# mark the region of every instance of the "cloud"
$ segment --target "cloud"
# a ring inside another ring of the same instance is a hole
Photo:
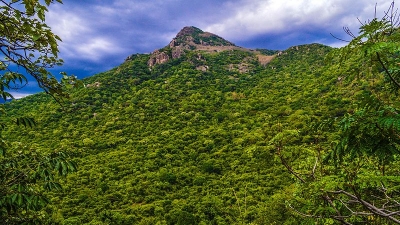
[[[12,94],[14,98],[17,99],[23,98],[33,94],[35,93],[20,92],[10,92],[11,96]]]
[[[301,31],[307,32],[312,31],[317,34],[323,31],[330,30],[334,32],[338,31],[345,25],[357,30],[359,24],[356,17],[365,18],[369,18],[373,17],[375,3],[368,0],[361,0],[350,2],[347,0],[327,0],[323,1],[317,0],[288,0],[284,1],[278,0],[268,0],[264,1],[254,0],[242,0],[239,2],[229,4],[226,10],[224,18],[208,26],[206,29],[210,31],[233,40],[243,40],[250,39],[258,35],[267,34],[286,34]],[[381,11],[388,6],[386,0],[379,0],[377,11]]]
[[[72,41],[78,37],[82,34],[88,33],[90,29],[86,23],[83,18],[82,18],[77,15],[67,11],[64,11],[58,7],[53,9],[48,13],[47,17],[50,22],[50,26],[52,27],[53,32],[62,37],[64,41],[68,42]]]
[[[119,38],[112,37],[106,32],[102,32],[104,24],[98,24],[99,20],[95,14],[88,13],[88,12],[81,9],[69,10],[59,7],[54,7],[48,14],[49,25],[52,27],[53,32],[60,36],[63,41],[60,44],[61,57],[67,59],[97,61],[104,60],[104,58],[110,55],[116,55],[122,52],[122,48],[116,44]],[[91,17],[95,20],[90,19]]]
[[[167,45],[172,38],[185,26],[196,26],[203,30],[212,32],[244,47],[279,49],[287,48],[293,45],[317,42],[334,46],[341,45],[330,34],[343,38],[347,38],[342,30],[342,26],[348,26],[356,33],[360,25],[357,16],[363,21],[374,16],[375,1],[365,0],[350,1],[346,0],[237,0],[155,0],[151,1],[143,0],[68,0],[62,5],[56,4],[49,9],[47,19],[54,32],[64,40],[60,45],[61,56],[65,61],[65,67],[84,76],[103,71],[119,64],[129,55],[136,53],[148,53]],[[388,6],[388,0],[377,0],[378,5],[377,11],[380,15]]]
[[[110,55],[116,55],[122,51],[121,48],[106,38],[99,37],[97,36],[93,36],[81,41],[79,44],[75,43],[74,44],[72,49],[67,49],[66,45],[61,45],[64,51],[71,57],[75,57],[75,59],[87,59],[91,61],[99,61]]]

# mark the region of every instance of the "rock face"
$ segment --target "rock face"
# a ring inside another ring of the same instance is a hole
[[[172,49],[172,58],[180,58],[184,52],[183,48],[180,46],[178,46]]]
[[[157,64],[161,64],[167,62],[170,58],[166,52],[161,52],[158,50],[157,50],[152,53],[150,58],[147,64],[148,64],[148,66],[152,67]]]
[[[184,27],[169,44],[170,47],[183,46],[181,47],[192,49],[196,49],[202,46],[235,46],[234,44],[222,38],[217,35],[207,32],[205,32],[198,28],[191,26],[189,27]]]
[[[95,87],[96,88],[100,87],[101,83],[99,82],[95,82],[91,84],[87,84],[86,86],[87,88],[91,87]]]
[[[180,31],[178,33],[167,46],[159,50],[157,50],[152,53],[148,62],[148,66],[151,67],[155,66],[155,65],[164,63],[171,59],[179,58],[188,50],[196,50],[221,51],[217,48],[229,47],[231,48],[236,47],[234,44],[214,34],[207,32],[205,32],[198,28],[191,26],[189,27],[185,27]]]
[[[283,52],[270,53],[266,54],[257,50],[256,51],[240,47],[226,40],[219,36],[209,32],[205,32],[198,28],[191,26],[181,29],[168,45],[161,49],[155,51],[151,54],[147,64],[150,68],[156,65],[165,63],[172,59],[176,59],[181,57],[188,51],[198,51],[212,53],[236,50],[252,52],[256,55],[258,61],[264,66],[267,64],[277,55],[279,56]],[[237,65],[229,69],[234,69],[244,74],[249,71],[245,63],[242,65]],[[205,72],[210,68],[199,65],[198,64],[196,69]],[[201,55],[199,52],[199,60],[201,60]]]
[[[202,31],[198,28],[191,26],[187,26],[189,27],[184,27],[176,36],[176,38],[179,38],[187,36],[191,36],[195,33],[198,32],[196,33],[200,33],[204,32]]]

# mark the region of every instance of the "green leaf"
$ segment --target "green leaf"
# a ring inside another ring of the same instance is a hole
[[[32,35],[33,41],[37,41],[41,36],[42,35],[36,33]],[[35,55],[32,54],[29,56],[33,57]]]
[[[17,126],[22,125],[26,127],[30,127],[31,128],[35,126],[36,124],[35,120],[33,118],[25,117],[18,117],[20,118],[16,118],[16,124],[19,125]]]

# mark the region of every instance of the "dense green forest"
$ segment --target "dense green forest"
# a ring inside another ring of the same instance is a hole
[[[308,125],[323,118],[343,115],[351,105],[348,96],[343,92],[337,75],[324,66],[324,58],[332,48],[317,44],[291,47],[266,66],[261,66],[254,54],[242,51],[224,51],[220,53],[189,52],[183,57],[155,67],[150,71],[146,63],[150,55],[134,55],[119,67],[83,80],[87,87],[72,91],[70,99],[60,105],[44,94],[38,94],[7,104],[8,113],[19,116],[34,116],[38,125],[30,130],[14,126],[4,133],[17,143],[34,143],[34,147],[44,151],[60,150],[72,153],[78,165],[78,172],[70,175],[62,183],[63,191],[59,193],[48,193],[51,203],[46,210],[53,219],[62,224],[219,224],[252,223],[256,224],[295,223],[298,219],[286,208],[284,200],[291,195],[293,179],[281,164],[269,142],[277,132],[276,124],[280,123],[292,129],[303,130],[302,138],[297,142],[310,145],[314,139],[306,133]],[[245,61],[249,72],[242,73],[234,69]],[[209,70],[204,72],[196,69],[197,65],[207,65]]]
[[[61,86],[43,88],[50,94],[40,93],[4,104],[0,148],[0,185],[8,189],[0,190],[0,218],[13,225],[25,221],[40,224],[168,224],[381,224],[399,223],[399,163],[400,123],[398,95],[400,71],[398,23],[394,22],[392,13],[381,20],[375,19],[362,25],[359,35],[345,47],[336,49],[319,44],[300,45],[281,51],[262,49],[251,50],[239,47],[217,36],[194,27],[185,27],[169,45],[151,54],[132,54],[118,67],[82,80],[84,85],[72,87],[78,81],[65,77]],[[39,168],[22,179],[16,168],[27,171],[37,164]],[[12,159],[8,160],[5,148]]]

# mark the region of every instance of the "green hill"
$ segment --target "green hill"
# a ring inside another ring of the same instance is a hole
[[[350,106],[350,100],[341,92],[340,78],[325,65],[324,58],[333,49],[319,44],[312,44],[292,47],[282,52],[267,50],[250,50],[239,47],[217,36],[193,28],[192,36],[178,35],[173,44],[153,54],[134,54],[118,67],[83,80],[85,87],[71,91],[71,98],[60,105],[44,94],[33,95],[7,104],[10,115],[34,115],[38,125],[32,129],[10,128],[4,133],[11,141],[27,143],[42,151],[61,150],[70,152],[78,164],[78,172],[67,177],[64,181],[62,193],[49,193],[51,203],[46,210],[53,220],[61,224],[281,224],[297,224],[299,219],[286,208],[284,201],[292,196],[294,178],[286,170],[275,153],[270,141],[278,131],[277,124],[283,124],[288,128],[301,131],[301,137],[295,142],[300,145],[309,145],[313,140],[308,131],[309,125],[322,119],[343,115]],[[149,61],[164,51],[169,57],[164,61],[149,65]],[[173,53],[177,46],[187,46],[193,47],[182,47],[179,56],[174,57]],[[301,158],[301,154],[294,152],[292,157]],[[263,57],[271,57],[262,62]]]

